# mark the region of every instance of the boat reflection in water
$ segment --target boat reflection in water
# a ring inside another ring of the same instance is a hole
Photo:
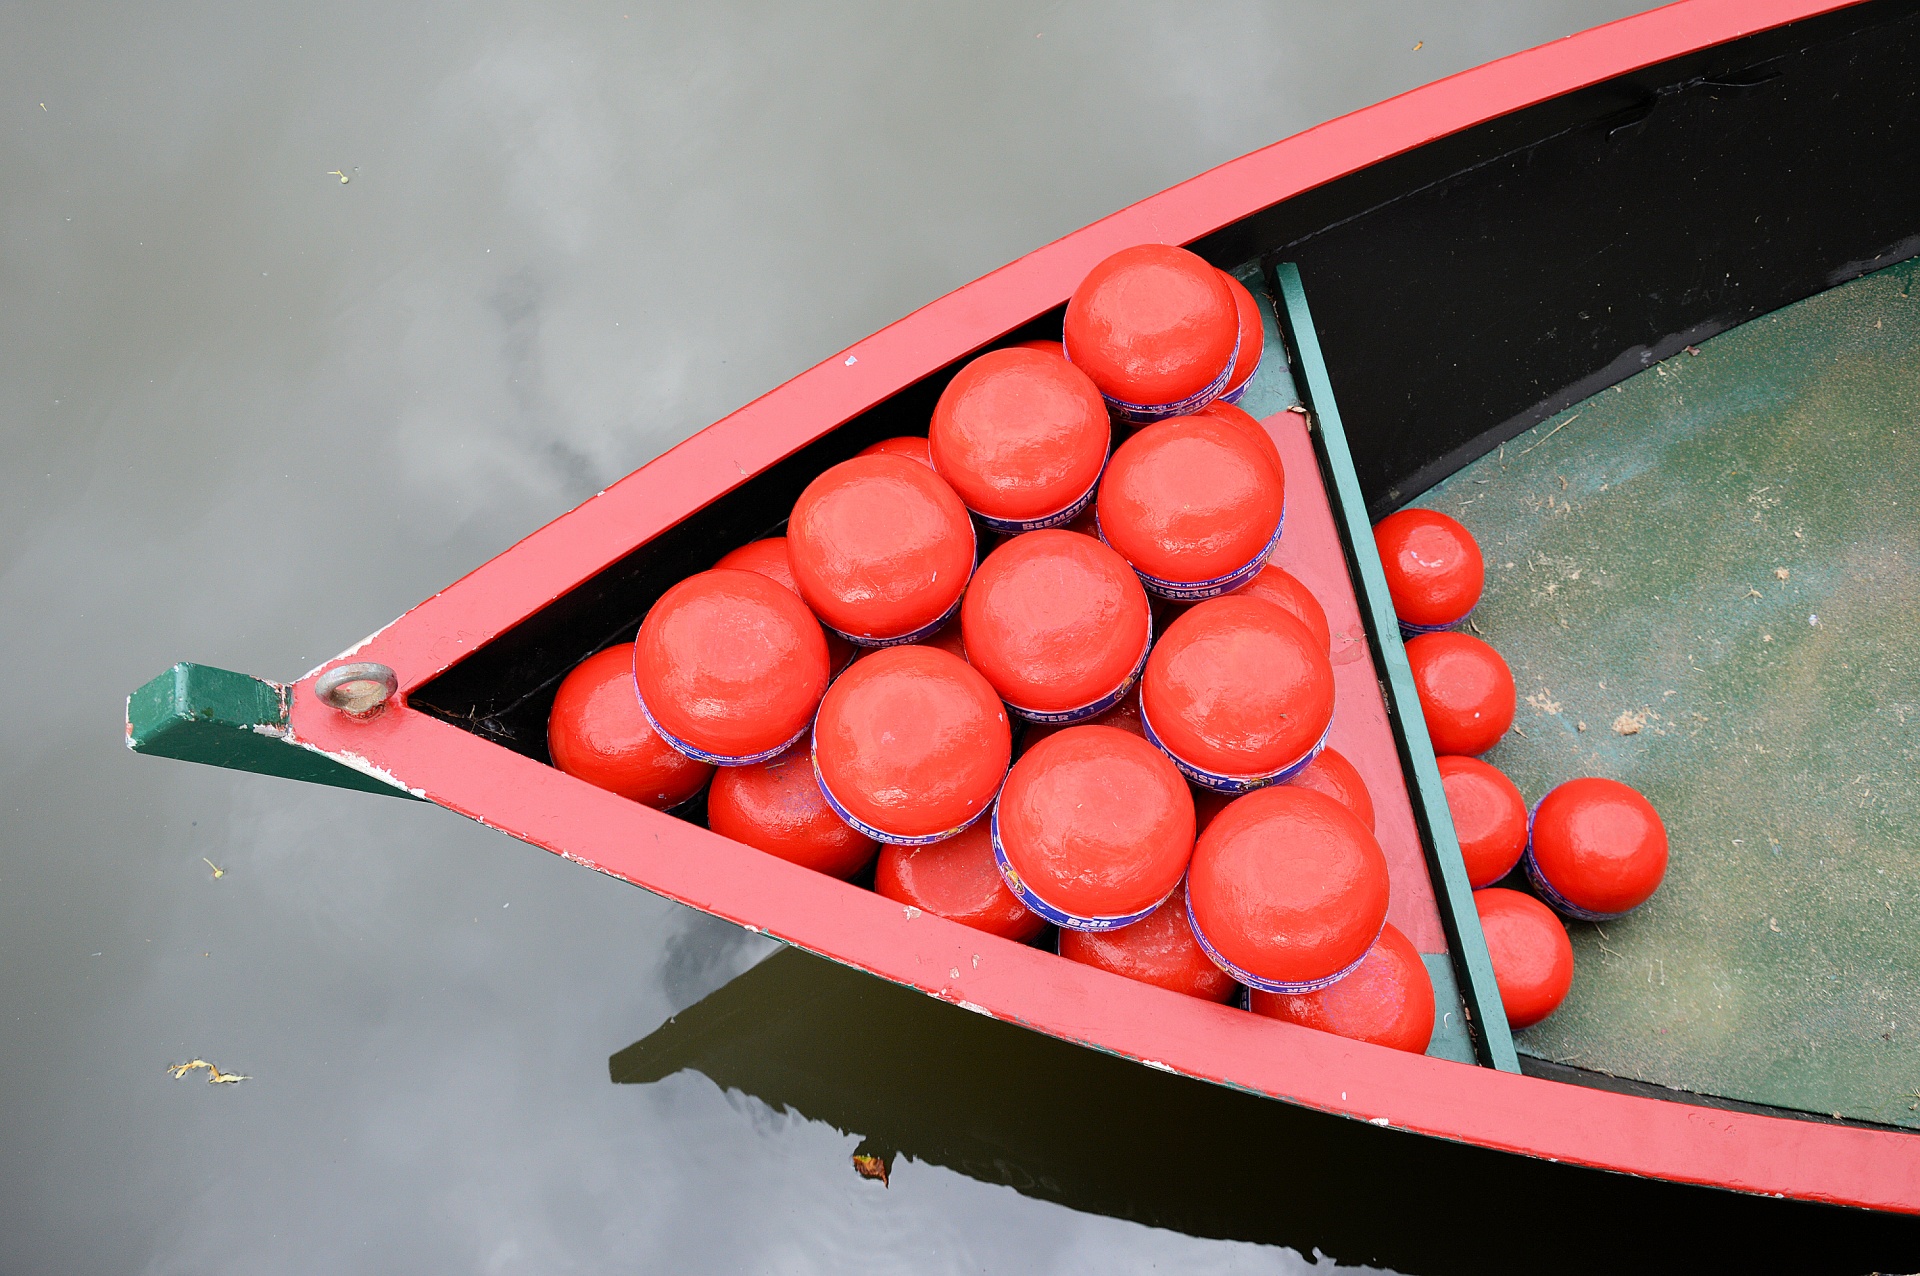
[[[1174,1076],[980,1015],[792,948],[783,949],[608,1060],[614,1084],[649,1084],[684,1071],[862,1138],[857,1154],[912,1159],[1072,1208],[1201,1236],[1266,1243],[1424,1272],[1485,1271],[1505,1262],[1533,1266],[1549,1255],[1555,1272],[1618,1271],[1625,1262],[1647,1270],[1705,1262],[1718,1269],[1763,1259],[1774,1270],[1855,1272],[1883,1265],[1918,1242],[1910,1220],[1667,1184],[1522,1158],[1385,1129]]]

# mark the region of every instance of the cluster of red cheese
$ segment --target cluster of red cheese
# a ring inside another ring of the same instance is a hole
[[[817,476],[795,502],[783,537],[750,543],[666,591],[643,620],[636,643],[592,656],[563,683],[548,730],[556,766],[662,809],[692,797],[711,774],[706,813],[713,831],[824,873],[853,878],[875,859],[874,890],[903,904],[1018,941],[1056,928],[1061,956],[1213,1001],[1237,1000],[1250,987],[1257,1012],[1415,1051],[1425,1050],[1433,1024],[1433,993],[1418,953],[1387,921],[1388,877],[1366,789],[1353,765],[1324,746],[1335,706],[1329,625],[1314,595],[1268,560],[1283,531],[1286,490],[1281,454],[1261,425],[1233,404],[1261,359],[1262,317],[1244,286],[1182,249],[1153,245],[1122,251],[1095,268],[1069,301],[1062,342],[1029,341],[975,357],[944,388],[924,438],[887,439]]]
[[[1658,889],[1668,862],[1668,840],[1662,821],[1646,798],[1624,783],[1596,776],[1570,780],[1552,789],[1530,813],[1517,784],[1481,758],[1510,727],[1515,711],[1515,683],[1503,658],[1484,640],[1452,630],[1475,607],[1484,585],[1484,563],[1476,541],[1460,522],[1435,511],[1406,508],[1375,526],[1376,540],[1434,750],[1450,812],[1509,1022],[1517,1029],[1539,1022],[1561,1005],[1571,986],[1574,957],[1567,931],[1555,912],[1584,921],[1606,921],[1640,906]],[[1534,893],[1495,885],[1522,866]]]

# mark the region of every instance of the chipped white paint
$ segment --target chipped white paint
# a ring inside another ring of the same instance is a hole
[[[349,751],[331,752],[296,738],[289,730],[281,739],[308,751],[343,764],[354,770],[422,800],[430,800],[424,789],[411,787],[388,770],[374,764],[365,757]],[[486,819],[477,817],[477,822],[487,824]]]
[[[980,1005],[964,1000],[960,1000],[953,1003],[961,1008],[989,1018],[995,1017],[990,1010]]]
[[[920,915],[922,910],[914,906],[908,905],[903,908],[904,917],[908,920],[912,920]]]
[[[1384,1127],[1389,1126],[1390,1122],[1388,1118],[1384,1117],[1369,1118],[1368,1123],[1375,1126]]]
[[[1146,1066],[1166,1073],[1178,1075],[1177,1070],[1162,1061],[1151,1059],[1143,1058],[1138,1061]]]

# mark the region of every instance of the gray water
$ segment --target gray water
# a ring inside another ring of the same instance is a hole
[[[1642,0],[1165,6],[660,6],[603,4],[0,4],[0,649],[7,665],[0,735],[0,1272],[1115,1271],[1302,1272],[1317,1246],[1360,1264],[1351,1229],[1296,1210],[1283,1244],[1182,1235],[903,1155],[884,1189],[849,1168],[861,1135],[684,1070],[650,1085],[613,1085],[607,1059],[752,966],[766,949],[736,930],[428,807],[132,756],[121,745],[122,696],[178,658],[293,678],[703,425],[902,314],[1076,227],[1236,155],[1415,85],[1646,6]],[[165,1069],[196,1057],[252,1079],[218,1087]]]

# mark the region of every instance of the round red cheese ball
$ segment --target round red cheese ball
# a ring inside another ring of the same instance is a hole
[[[1138,578],[1112,549],[1092,538],[1062,530],[1043,530],[1013,538],[991,553],[976,572],[962,606],[961,623],[968,658],[1013,710],[1029,717],[1056,715],[1111,703],[1132,682],[1146,654],[1150,635],[1150,610]]]
[[[1033,350],[1045,353],[1064,359],[1065,355],[1062,341],[1036,338],[1014,342],[1007,348]]]
[[[1264,322],[1258,303],[1250,290],[1235,277],[1221,272],[1223,278],[1234,296],[1238,321],[1238,350],[1222,396],[1230,401],[1237,400],[1257,370],[1262,359],[1264,343]]]
[[[1329,747],[1321,750],[1307,766],[1286,781],[1289,785],[1314,790],[1333,798],[1346,806],[1373,832],[1376,828],[1375,808],[1365,781],[1353,763],[1335,749]]]
[[[1026,753],[1012,769],[995,809],[994,831],[1008,885],[1030,908],[1060,925],[1078,929],[1108,929],[1141,918],[1169,895],[1184,873],[1194,842],[1193,804],[1186,784],[1165,756],[1142,739],[1111,727],[1075,726],[1051,736]]]
[[[548,721],[548,749],[556,768],[599,787],[662,811],[694,797],[715,768],[676,751],[653,729],[642,712],[633,678],[633,644],[621,644],[593,655],[572,670],[560,683]]]
[[[723,769],[716,777],[708,798],[708,819],[710,830],[775,856],[837,878],[848,879],[873,859],[878,843],[844,823],[823,799],[806,749],[798,745],[770,761],[750,766]]]
[[[936,841],[956,833],[988,810],[1009,766],[1011,739],[1007,713],[989,683],[967,663],[947,651],[912,644],[878,651],[856,662],[826,691],[813,732],[813,759],[824,792],[857,827],[884,842],[908,844]]]
[[[1185,886],[1181,885],[1146,918],[1115,930],[1096,932],[1063,929],[1059,932],[1058,955],[1135,980],[1209,1001],[1226,1003],[1237,994],[1240,986],[1208,958],[1194,936],[1189,919]]]
[[[1386,919],[1389,885],[1386,860],[1375,838],[1348,808],[1324,794],[1281,784],[1241,797],[1216,816],[1196,845],[1187,883],[1195,931],[1221,966],[1241,982],[1270,991],[1305,992],[1334,983],[1353,970],[1372,946]]]
[[[751,542],[728,553],[715,564],[715,568],[730,568],[757,572],[800,595],[791,568],[786,537],[774,537]],[[828,649],[830,670],[838,672],[855,656],[855,649],[849,641],[828,628],[825,632]]]
[[[856,456],[867,456],[888,454],[904,456],[933,469],[929,440],[919,436],[901,436],[878,441],[861,450]]]
[[[1258,571],[1281,525],[1285,498],[1283,474],[1241,429],[1212,417],[1182,417],[1147,426],[1119,447],[1109,463],[1096,500],[1099,533],[1142,575],[1149,589],[1171,596],[1205,596],[1196,592],[1209,587],[1224,593]]]
[[[1628,912],[1646,901],[1660,885],[1669,860],[1669,843],[1663,821],[1649,801],[1632,787],[1610,779],[1591,777],[1567,781],[1549,792],[1535,811],[1527,857],[1529,874],[1541,894],[1562,911],[1585,920],[1605,920]]]
[[[1325,648],[1331,650],[1331,629],[1323,608],[1308,588],[1291,574],[1268,562],[1249,582],[1233,592],[1232,596],[1257,598],[1274,603],[1299,619]]]
[[[1326,647],[1294,617],[1273,604],[1254,598],[1226,597],[1200,603],[1175,620],[1150,654],[1142,684],[1142,716],[1154,739],[1201,785],[1229,789],[1264,783],[1308,756],[1325,734],[1334,712],[1334,678]]]
[[[1574,962],[1572,946],[1562,923],[1547,906],[1523,892],[1500,888],[1475,890],[1474,899],[1508,1022],[1516,1030],[1530,1026],[1548,1017],[1564,1000],[1572,983]]]
[[[1191,414],[1197,417],[1216,420],[1233,426],[1246,436],[1258,449],[1272,461],[1277,471],[1284,472],[1284,466],[1278,446],[1262,424],[1243,409],[1223,399],[1217,399]]]
[[[1018,942],[1027,942],[1045,929],[1046,920],[1024,907],[1003,882],[993,855],[990,825],[980,820],[952,838],[922,846],[887,846],[880,852],[874,888],[882,896],[935,915]]]
[[[1190,401],[1222,386],[1239,338],[1239,313],[1232,293],[1220,272],[1191,252],[1167,245],[1147,244],[1121,250],[1095,266],[1071,295],[1063,320],[1066,357],[1117,404],[1150,407]]]
[[[1528,812],[1521,792],[1506,775],[1490,764],[1471,757],[1441,756],[1437,761],[1451,817],[1470,885],[1476,889],[1492,885],[1514,869],[1526,847],[1528,834]]]
[[[758,572],[726,568],[696,574],[669,588],[646,614],[634,650],[634,677],[645,712],[673,746],[705,761],[734,765],[764,760],[804,733],[829,679],[827,643],[817,621],[797,595]]]
[[[822,620],[860,645],[879,645],[907,638],[941,622],[957,605],[974,565],[975,544],[971,518],[957,494],[929,468],[895,453],[854,458],[828,469],[809,484],[795,504],[788,526],[789,557],[800,595]]]
[[[1026,531],[1032,522],[1067,521],[1097,482],[1106,460],[1111,430],[1105,402],[1086,375],[1059,357],[1031,350],[1005,349],[986,352],[963,367],[942,393],[932,415],[929,438],[933,466],[971,509],[1001,531]]]
[[[1505,661],[1490,645],[1471,635],[1451,631],[1419,635],[1407,642],[1405,649],[1434,751],[1441,755],[1477,756],[1491,749],[1513,722],[1516,700],[1513,678]]]
[[[1435,1018],[1435,999],[1429,974],[1417,949],[1398,929],[1389,923],[1383,927],[1378,940],[1354,973],[1327,988],[1304,994],[1277,994],[1254,990],[1249,1008],[1258,1013],[1351,1039],[1423,1055],[1432,1037]]]
[[[1400,622],[1419,628],[1446,627],[1464,618],[1479,600],[1484,582],[1484,565],[1480,549],[1470,532],[1455,519],[1435,511],[1408,507],[1388,516],[1375,526],[1375,537],[1391,599]]]

